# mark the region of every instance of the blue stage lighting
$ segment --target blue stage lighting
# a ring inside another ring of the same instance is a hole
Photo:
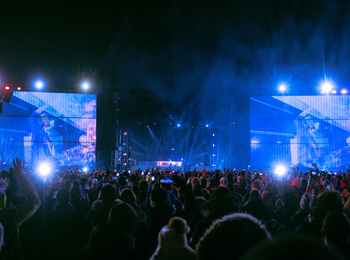
[[[287,91],[287,85],[284,83],[280,83],[278,86],[278,91],[283,94],[284,93]]]
[[[210,125],[206,124],[206,128],[210,127],[208,126]]]
[[[331,81],[327,80],[323,81],[321,84],[321,88],[322,92],[320,93],[329,94],[334,89],[334,85]]]
[[[40,89],[44,88],[45,85],[43,81],[41,80],[36,80],[34,84],[34,85],[37,90],[42,90]]]
[[[177,124],[177,127],[180,127],[181,125],[182,124]]]
[[[39,175],[43,177],[46,177],[52,173],[52,169],[50,164],[47,162],[41,162],[40,164],[39,162],[38,171]]]
[[[86,91],[90,89],[90,83],[87,81],[83,81],[81,84],[81,86],[82,90]]]
[[[347,89],[342,89],[341,92],[341,94],[347,94],[347,92],[348,94]]]
[[[274,172],[278,177],[282,177],[286,175],[287,173],[287,168],[285,166],[281,165],[277,165],[275,168]]]

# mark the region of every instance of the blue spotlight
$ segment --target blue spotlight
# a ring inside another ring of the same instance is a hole
[[[181,127],[181,124],[177,124],[177,127]]]
[[[280,83],[278,86],[278,91],[283,94],[284,93],[287,91],[287,85],[284,83]]]
[[[82,169],[84,173],[87,173],[88,171],[88,167],[83,167],[83,169]]]
[[[36,80],[34,83],[34,85],[37,90],[41,90],[45,85],[43,81],[39,79],[40,80]]]
[[[208,124],[205,125],[207,129],[209,126]]]
[[[285,166],[281,165],[277,165],[274,171],[274,172],[278,177],[282,177],[286,175],[287,171],[287,168]]]
[[[52,173],[52,168],[50,164],[46,162],[41,162],[40,164],[39,162],[38,171],[39,175],[43,177],[46,177]]]
[[[348,94],[347,89],[342,89],[341,92],[341,94],[347,94],[347,92]]]
[[[85,91],[89,90],[90,88],[90,83],[87,81],[83,81],[81,84],[81,88]]]
[[[321,93],[326,94],[328,94],[332,92],[333,91],[335,86],[334,87],[334,83],[328,80],[324,80],[321,84]]]

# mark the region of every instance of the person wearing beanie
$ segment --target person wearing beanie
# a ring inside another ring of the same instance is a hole
[[[260,191],[261,194],[264,190],[264,186],[261,180],[257,179],[252,183],[251,189],[254,190],[256,189]]]
[[[196,184],[198,183],[201,184],[201,180],[199,178],[195,177],[191,179],[191,183],[192,187]]]
[[[225,187],[226,188],[228,184],[228,181],[226,177],[222,177],[220,180],[220,185],[221,187]]]
[[[292,184],[291,185],[296,187],[299,188],[300,186],[300,180],[298,179],[293,179]]]
[[[171,204],[168,193],[164,188],[156,187],[158,188],[154,188],[151,194],[150,199],[151,208],[146,212],[146,216],[144,220],[138,223],[135,229],[134,236],[135,234],[135,246],[138,251],[144,255],[144,257],[149,258],[155,251],[157,247],[158,241],[158,233],[169,221],[173,217],[175,213],[175,209],[173,204]]]
[[[150,259],[153,260],[174,260],[172,259],[192,260],[196,259],[195,252],[192,248],[188,246],[186,234],[191,230],[184,219],[178,217],[170,218],[168,225],[164,226],[159,233],[158,238],[158,246],[155,252]]]

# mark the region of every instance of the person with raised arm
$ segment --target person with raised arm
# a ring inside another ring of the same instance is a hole
[[[6,207],[6,193],[0,186],[0,221],[3,225],[4,229],[4,241],[5,245],[4,252],[6,259],[23,259],[19,237],[19,228],[23,222],[30,218],[37,210],[41,206],[41,201],[39,196],[34,186],[24,173],[24,169],[25,163],[22,164],[21,159],[17,158],[13,160],[13,166],[8,174],[13,174],[16,178],[20,184],[23,195],[25,196],[25,200],[21,203],[13,207]]]

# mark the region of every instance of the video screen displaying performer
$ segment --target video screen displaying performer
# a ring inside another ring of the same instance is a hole
[[[61,166],[95,165],[96,158],[95,154],[96,140],[96,95],[88,94],[54,93],[32,92],[14,92],[10,104],[3,103],[3,110],[0,116],[0,163],[5,164],[11,163],[12,158],[19,157],[24,159],[28,165],[34,165],[43,160],[49,160]]]
[[[291,166],[308,167],[312,167],[313,164],[317,164],[321,169],[332,170],[347,168],[350,164],[350,96],[276,96],[274,97],[251,97],[250,104],[250,126],[251,132],[250,136],[251,166],[268,167],[278,160]]]

